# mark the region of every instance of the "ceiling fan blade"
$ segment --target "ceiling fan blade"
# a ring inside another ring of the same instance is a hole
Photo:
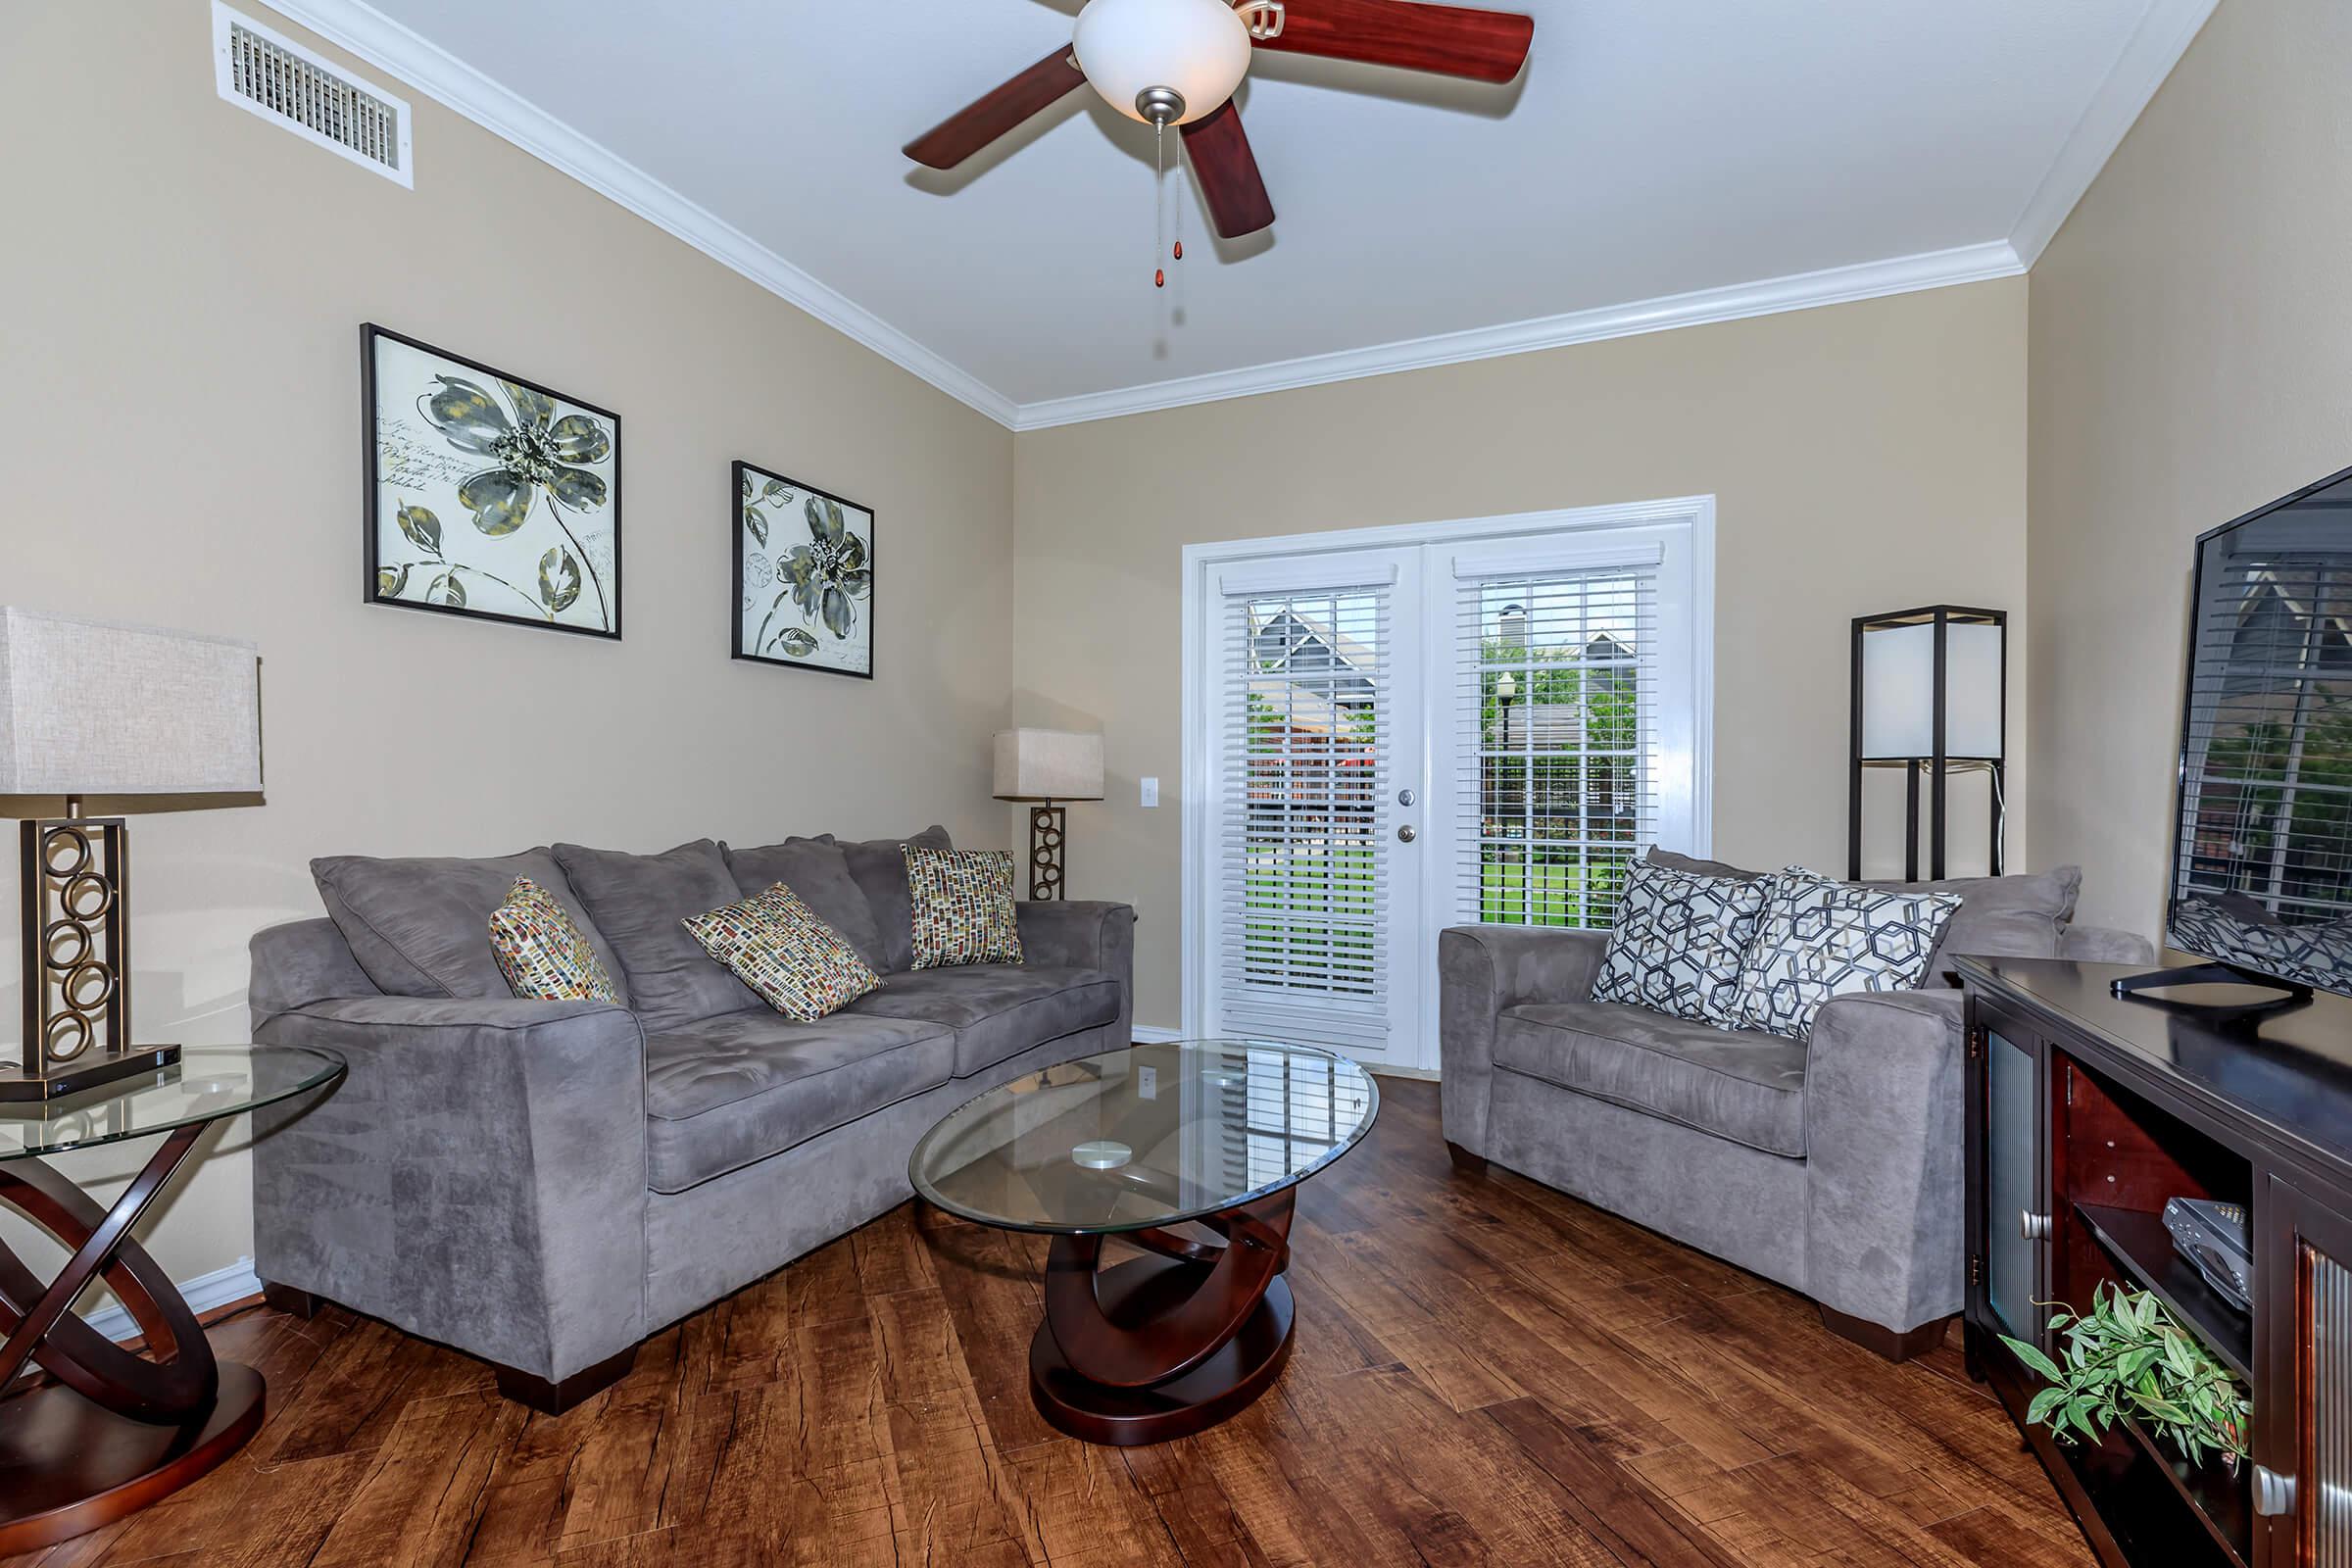
[[[937,170],[952,169],[1086,81],[1066,45],[953,116],[903,149],[907,158]]]
[[[1216,230],[1222,237],[1235,239],[1270,226],[1276,216],[1235,103],[1229,100],[1214,112],[1180,128]]]
[[[1255,47],[1423,71],[1497,83],[1510,82],[1524,66],[1533,37],[1534,18],[1524,15],[1400,0],[1286,0],[1283,29],[1278,37],[1259,40]]]

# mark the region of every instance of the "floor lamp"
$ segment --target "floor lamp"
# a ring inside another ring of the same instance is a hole
[[[1853,620],[1851,746],[1849,797],[1849,878],[1862,877],[1863,783],[1867,769],[1900,767],[1906,775],[1905,881],[1920,880],[1920,818],[1923,782],[1928,794],[1929,879],[1946,876],[1947,791],[1950,775],[1959,770],[1986,770],[1990,781],[1989,870],[1996,877],[2004,870],[2005,612],[1948,606],[1936,606]]]

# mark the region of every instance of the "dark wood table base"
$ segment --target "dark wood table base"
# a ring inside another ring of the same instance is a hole
[[[1282,1274],[1286,1267],[1294,1200],[1289,1190],[1200,1221],[1227,1238],[1222,1248],[1158,1229],[1122,1233],[1152,1255],[1100,1269],[1102,1236],[1060,1236],[1053,1241],[1047,1275],[1047,1314],[1031,1344],[1032,1397],[1042,1416],[1058,1430],[1088,1442],[1124,1447],[1170,1441],[1223,1422],[1257,1398],[1279,1376],[1290,1354],[1296,1318],[1292,1293]]]
[[[195,1145],[207,1123],[174,1129],[117,1201],[106,1210],[38,1157],[0,1162],[0,1199],[73,1250],[63,1270],[44,1286],[15,1254],[0,1247],[0,1387],[8,1387],[31,1361],[55,1382],[0,1401],[0,1555],[29,1551],[79,1536],[147,1506],[221,1464],[259,1429],[265,1409],[264,1379],[248,1367],[217,1361],[199,1323],[168,1276],[130,1236],[131,1227]],[[135,1355],[107,1340],[69,1310],[76,1296],[102,1277],[142,1330],[147,1355]]]

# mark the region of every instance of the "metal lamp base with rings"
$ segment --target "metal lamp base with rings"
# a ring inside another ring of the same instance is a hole
[[[122,818],[84,818],[79,799],[69,799],[67,817],[21,823],[21,923],[23,948],[24,1032],[21,1061],[0,1064],[0,1102],[49,1100],[172,1065],[180,1058],[179,1046],[130,1046],[127,824]]]

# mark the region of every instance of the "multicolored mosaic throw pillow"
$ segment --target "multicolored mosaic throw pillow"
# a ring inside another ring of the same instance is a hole
[[[681,923],[702,947],[778,1011],[799,1021],[813,1022],[879,987],[880,978],[850,943],[808,908],[787,884],[778,882],[749,900],[684,919]]]
[[[621,1002],[620,993],[584,934],[553,896],[528,878],[518,876],[506,898],[489,915],[488,926],[493,957],[515,998],[523,1000]]]
[[[912,967],[918,969],[975,964],[1023,962],[1014,899],[1014,865],[1009,853],[941,850],[908,844],[904,849],[911,897]]]

